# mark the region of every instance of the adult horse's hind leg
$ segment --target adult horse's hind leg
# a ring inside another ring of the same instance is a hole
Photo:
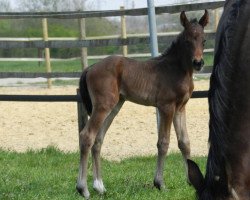
[[[79,174],[76,188],[77,188],[78,192],[82,195],[87,199],[88,199],[90,195],[88,190],[87,181],[87,174],[88,160],[89,152],[93,145],[97,134],[101,128],[104,122],[104,121],[110,112],[111,111],[99,106],[99,108],[94,108],[91,116],[85,127],[80,133],[79,137],[80,149],[80,159]]]
[[[184,160],[186,173],[187,179],[188,179],[187,165],[186,161],[190,158],[190,143],[187,131],[186,124],[186,114],[185,107],[180,110],[176,111],[175,115],[174,116],[173,122],[175,129],[177,137],[178,142],[178,146],[182,154]],[[188,181],[189,183],[189,180]]]
[[[168,150],[170,138],[170,131],[174,113],[175,107],[174,105],[168,105],[163,108],[164,109],[159,109],[159,129],[157,146],[158,150],[157,165],[156,172],[154,180],[154,186],[160,189],[163,187],[164,187],[163,172],[164,168],[164,163],[166,155]]]
[[[97,191],[102,194],[103,193],[106,191],[105,187],[104,187],[101,175],[101,167],[100,154],[101,148],[103,141],[105,135],[113,120],[120,110],[125,100],[121,99],[114,108],[105,120],[100,131],[98,133],[96,137],[95,142],[92,148],[93,169],[93,180],[94,180],[93,184],[93,188]]]

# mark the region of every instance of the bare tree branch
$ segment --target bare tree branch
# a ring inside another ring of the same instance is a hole
[[[11,6],[9,1],[7,0],[0,0],[0,12],[7,12],[11,11]]]

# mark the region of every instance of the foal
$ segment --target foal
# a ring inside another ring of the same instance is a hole
[[[184,12],[181,13],[180,20],[184,28],[177,38],[172,44],[171,47],[160,56],[143,62],[119,56],[110,56],[95,64],[84,71],[80,81],[80,91],[82,98],[90,117],[85,127],[80,133],[80,163],[77,187],[78,192],[86,198],[90,197],[87,184],[87,169],[89,152],[91,149],[93,161],[93,175],[94,181],[93,186],[100,194],[106,191],[102,181],[100,165],[100,152],[105,134],[110,125],[122,106],[125,100],[129,100],[138,104],[157,107],[159,112],[159,129],[157,146],[158,150],[157,166],[154,181],[154,185],[160,190],[164,184],[163,177],[164,161],[168,149],[170,136],[170,128],[173,120],[177,136],[179,147],[185,160],[190,157],[190,147],[186,127],[186,121],[185,106],[191,95],[194,87],[192,78],[194,69],[199,71],[204,63],[203,59],[204,39],[204,28],[208,22],[208,13],[207,10],[199,21],[195,20],[189,21]]]

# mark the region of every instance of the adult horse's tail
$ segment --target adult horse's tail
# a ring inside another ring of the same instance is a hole
[[[80,94],[82,98],[83,103],[87,111],[87,112],[89,116],[92,112],[92,104],[88,89],[87,84],[86,77],[87,79],[87,74],[88,70],[85,70],[81,76],[79,84]]]

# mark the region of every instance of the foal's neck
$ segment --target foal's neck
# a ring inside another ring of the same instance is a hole
[[[174,40],[169,48],[160,56],[163,60],[164,61],[174,63],[174,65],[176,65],[181,69],[192,74],[193,72],[192,62],[192,58],[191,53],[184,50],[182,43],[183,39],[183,33],[180,33],[176,39],[177,40]]]

